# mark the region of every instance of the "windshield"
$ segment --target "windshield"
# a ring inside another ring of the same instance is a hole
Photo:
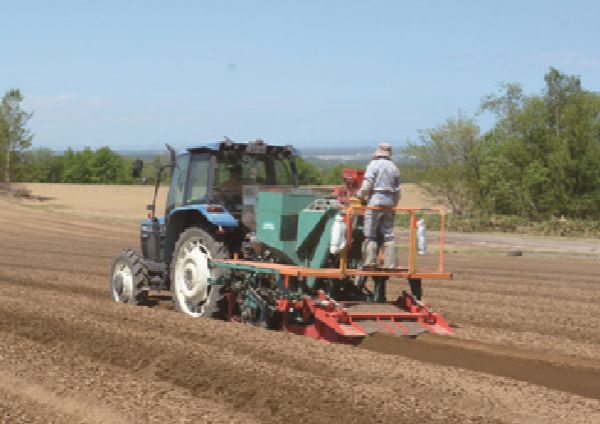
[[[292,160],[290,158],[277,155],[249,155],[220,153],[216,159],[214,189],[214,198],[237,217],[242,217],[243,222],[253,222],[253,211],[258,188],[266,186],[295,186]],[[246,214],[248,219],[243,219]]]
[[[275,155],[252,155],[219,153],[216,155],[206,152],[182,155],[178,159],[178,165],[175,171],[171,188],[169,204],[175,206],[182,204],[206,203],[216,201],[230,207],[232,211],[241,210],[242,198],[245,187],[274,186],[295,186],[292,158]]]
[[[294,185],[292,168],[290,158],[286,158],[274,156],[239,156],[235,155],[231,156],[219,155],[217,159],[217,163],[215,175],[215,187],[219,187],[223,185],[239,186],[248,185]]]

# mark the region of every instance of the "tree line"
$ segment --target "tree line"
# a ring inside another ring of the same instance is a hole
[[[155,183],[156,173],[162,162],[166,163],[166,159],[156,157],[144,165],[141,178],[132,178],[132,172],[133,158],[124,157],[113,151],[108,147],[102,147],[94,151],[88,147],[76,152],[69,148],[64,154],[58,154],[47,148],[42,148],[25,150],[13,158],[13,169],[11,173],[14,181],[23,182],[108,184],[138,184],[142,181],[149,183]],[[356,165],[339,164],[332,168],[323,170],[303,159],[298,157],[296,163],[300,185],[335,185],[343,183],[341,176],[342,169],[346,167],[356,168]],[[168,172],[163,173],[164,180],[168,180]]]
[[[585,219],[600,219],[600,104],[600,94],[583,88],[579,76],[566,75],[552,68],[544,77],[545,86],[538,94],[526,95],[519,84],[504,84],[499,94],[486,95],[481,102],[480,113],[492,113],[496,119],[494,127],[482,133],[475,118],[461,114],[436,127],[421,132],[419,142],[409,144],[406,153],[413,156],[419,165],[419,177],[422,184],[431,194],[444,200],[456,214],[498,214],[519,216],[539,220],[562,216]]]
[[[62,155],[55,154],[51,149],[43,148],[24,151],[20,156],[14,171],[15,179],[24,182],[75,183],[102,184],[130,184],[135,182],[132,176],[132,161],[124,158],[107,147],[102,147],[94,150],[88,147],[76,152],[69,148]]]
[[[420,183],[430,194],[443,201],[458,215],[489,214],[509,215],[541,220],[564,215],[571,218],[600,219],[600,98],[600,94],[583,88],[580,77],[566,74],[552,68],[544,77],[545,86],[539,93],[526,95],[521,85],[514,83],[502,85],[499,93],[483,96],[479,113],[492,113],[496,121],[490,130],[482,132],[477,122],[478,114],[472,117],[460,114],[433,128],[421,131],[418,142],[410,142],[403,153],[413,159],[412,165],[402,164],[401,169],[403,177]],[[26,126],[33,113],[21,110],[22,95],[18,89],[10,89],[3,97],[0,106],[0,167],[5,181],[125,184],[140,182],[131,177],[132,159],[122,157],[106,146],[94,151],[89,148],[76,152],[70,149],[60,156],[48,149],[29,149],[34,135]],[[300,183],[306,185],[341,184],[341,170],[347,165],[339,164],[330,169],[322,170],[298,157],[297,164]],[[147,181],[153,182],[161,158],[156,158],[143,170]]]

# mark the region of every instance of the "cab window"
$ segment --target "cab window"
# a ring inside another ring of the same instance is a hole
[[[183,205],[183,198],[188,170],[189,154],[183,154],[178,157],[175,168],[173,172],[167,203],[167,208],[169,209]]]
[[[291,168],[291,159],[273,159],[273,162],[276,180],[276,185],[294,185],[292,169]]]
[[[189,174],[189,179],[188,190],[186,194],[186,203],[207,203],[207,194],[210,160],[210,154],[206,153],[196,153],[191,155]]]

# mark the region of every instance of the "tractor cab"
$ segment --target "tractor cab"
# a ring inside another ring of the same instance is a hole
[[[172,162],[165,169],[171,169],[171,179],[164,216],[156,216],[156,188],[153,204],[148,207],[151,212],[148,219],[141,224],[141,243],[143,258],[149,270],[155,269],[162,275],[168,268],[179,236],[186,228],[195,227],[202,228],[225,245],[229,255],[239,251],[247,234],[256,230],[255,208],[259,191],[283,191],[292,189],[297,186],[297,175],[294,160],[297,151],[291,146],[281,146],[269,145],[261,140],[247,143],[236,143],[226,138],[225,141],[194,146],[177,153],[168,145]],[[162,278],[161,285],[168,280]]]
[[[250,214],[259,187],[265,186],[292,187],[297,186],[297,175],[293,159],[295,151],[291,146],[271,146],[259,140],[251,143],[235,143],[228,141],[189,148],[178,155],[173,170],[166,208],[167,217],[177,208],[192,205],[210,205],[215,210],[221,208],[248,227],[252,227],[253,221],[250,216],[243,216],[244,211]]]

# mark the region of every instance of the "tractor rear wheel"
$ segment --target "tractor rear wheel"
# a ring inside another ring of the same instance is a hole
[[[218,277],[209,266],[209,260],[214,259],[230,258],[227,246],[205,230],[197,227],[191,227],[182,232],[175,246],[170,268],[170,283],[175,309],[188,315],[196,317],[223,318],[226,310],[224,297],[221,292],[222,286],[216,285],[211,285],[209,280]]]
[[[113,263],[111,275],[111,297],[115,302],[137,305],[146,304],[148,292],[147,293],[148,278],[146,268],[140,255],[132,249],[127,249],[120,253],[115,259]]]

